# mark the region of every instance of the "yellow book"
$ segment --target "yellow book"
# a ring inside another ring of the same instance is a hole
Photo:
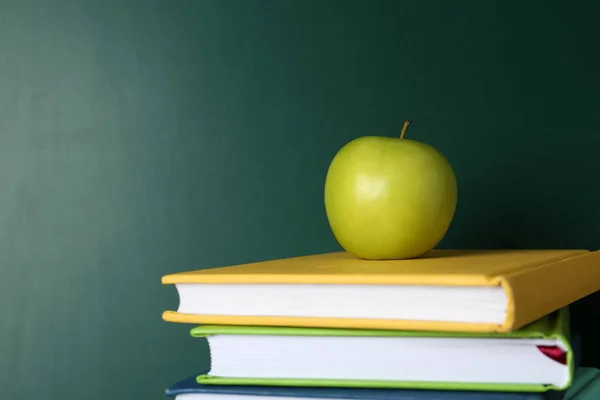
[[[172,274],[162,277],[163,284],[175,284],[180,300],[178,310],[163,312],[165,321],[198,324],[277,326],[479,332],[511,332],[600,289],[600,251],[574,250],[435,250],[420,258],[407,260],[373,261],[362,260],[344,252],[307,256]]]

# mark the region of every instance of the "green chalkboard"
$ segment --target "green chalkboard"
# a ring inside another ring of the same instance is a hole
[[[174,288],[160,286],[160,276],[175,271],[338,250],[324,215],[323,185],[328,164],[338,149],[353,138],[369,134],[398,135],[403,119],[414,120],[409,134],[440,149],[452,162],[459,180],[459,202],[456,219],[441,247],[600,248],[599,128],[600,53],[596,52],[600,12],[595,2],[512,1],[145,0],[0,0],[0,397],[20,399],[161,399],[166,386],[208,365],[204,342],[189,338],[187,326],[166,324],[159,319],[162,311],[178,304]],[[598,318],[598,299],[587,299],[575,309],[586,338],[594,335],[591,321]],[[600,349],[588,346],[583,362],[600,364]]]

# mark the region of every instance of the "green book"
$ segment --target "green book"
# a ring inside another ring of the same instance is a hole
[[[451,333],[406,331],[276,327],[224,326],[209,325],[192,328],[191,335],[196,338],[207,337],[211,354],[211,368],[208,374],[197,376],[198,383],[209,385],[250,385],[373,388],[542,392],[549,390],[564,390],[570,386],[573,378],[574,358],[570,343],[568,310],[565,308],[512,333]]]

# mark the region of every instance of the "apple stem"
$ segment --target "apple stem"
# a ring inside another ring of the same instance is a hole
[[[403,139],[412,121],[410,120],[406,120],[404,123],[401,133],[400,138],[402,138]]]

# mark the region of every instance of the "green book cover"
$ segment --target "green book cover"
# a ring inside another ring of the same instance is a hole
[[[593,368],[577,368],[573,382],[573,383],[565,395],[564,400],[595,400],[600,399],[600,370]]]
[[[279,327],[229,326],[208,325],[196,327],[191,330],[191,335],[196,338],[209,337],[216,335],[237,335],[252,336],[257,335],[282,336],[345,337],[378,337],[447,338],[504,338],[527,339],[560,340],[566,349],[566,366],[568,370],[568,382],[560,386],[545,384],[478,383],[404,381],[400,380],[315,379],[261,378],[252,378],[217,376],[209,374],[198,376],[198,383],[212,385],[255,385],[278,386],[308,386],[380,388],[454,390],[518,391],[541,392],[549,390],[564,390],[570,386],[573,378],[574,363],[569,334],[569,317],[567,307],[559,311],[543,318],[521,329],[508,333],[452,333],[409,331],[342,329]]]

